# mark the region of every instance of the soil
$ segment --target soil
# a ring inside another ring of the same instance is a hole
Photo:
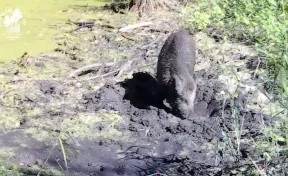
[[[170,23],[164,20],[159,22],[156,26],[160,31],[155,33],[155,28],[147,28],[126,34],[138,39],[137,42],[123,37],[122,42],[115,40],[123,35],[116,32],[108,31],[104,28],[89,30],[86,35],[73,44],[63,45],[68,41],[61,41],[55,52],[65,55],[45,54],[32,58],[33,62],[25,59],[6,65],[1,74],[7,81],[0,85],[5,85],[11,88],[12,92],[1,91],[1,110],[12,117],[1,121],[0,148],[7,163],[16,164],[22,168],[21,172],[25,175],[37,175],[41,169],[40,175],[103,176],[121,175],[138,176],[156,175],[155,173],[172,176],[189,175],[229,175],[239,173],[250,176],[255,171],[255,167],[251,159],[261,165],[265,161],[264,156],[258,154],[251,141],[262,137],[261,124],[269,125],[273,122],[271,117],[259,109],[252,100],[259,94],[258,89],[248,89],[248,87],[256,87],[261,80],[261,73],[253,81],[252,76],[255,70],[251,63],[257,64],[255,57],[246,46],[232,44],[228,46],[201,33],[193,35],[199,45],[196,69],[196,74],[198,85],[195,109],[195,113],[185,120],[171,114],[168,107],[164,109],[158,107],[155,99],[159,91],[156,87],[155,72],[157,57],[162,46],[169,34],[165,34],[170,28],[177,29],[179,19],[172,20],[175,16],[174,11],[169,16],[165,15],[153,14],[161,19],[169,18]],[[89,64],[91,56],[95,58],[91,63],[101,63],[116,62],[112,66],[108,64],[81,72],[76,78],[68,78],[75,70]],[[234,77],[230,79],[230,68],[243,76],[239,82],[234,82]],[[44,78],[38,78],[43,74],[43,69],[48,70]],[[34,76],[27,75],[29,68],[33,70]],[[119,13],[119,21],[114,21],[115,25],[119,24],[122,17]],[[264,101],[257,104],[262,107],[268,103]],[[16,67],[24,61],[24,68]],[[65,162],[63,158],[67,159],[68,171]],[[89,79],[98,75],[97,79]],[[144,33],[150,35],[138,35]]]

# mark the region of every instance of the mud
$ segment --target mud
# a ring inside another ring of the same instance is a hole
[[[224,151],[211,147],[212,143],[217,143],[225,142],[225,133],[235,128],[230,126],[233,124],[231,117],[232,115],[230,104],[225,105],[223,110],[223,102],[216,99],[216,95],[220,93],[223,89],[223,85],[218,81],[218,77],[215,70],[209,72],[204,70],[196,72],[196,76],[201,79],[197,90],[195,114],[194,116],[184,120],[172,115],[168,109],[159,109],[156,103],[157,91],[157,85],[154,76],[146,72],[142,72],[134,73],[132,78],[116,83],[108,82],[98,90],[87,93],[83,97],[80,111],[88,113],[95,113],[111,111],[116,112],[122,117],[122,120],[116,123],[114,128],[122,134],[111,138],[100,137],[92,140],[74,137],[66,141],[72,147],[68,147],[67,152],[69,167],[68,175],[101,175],[105,176],[118,175],[142,176],[157,173],[169,175],[203,175],[216,174],[219,172],[208,170],[212,168],[224,168],[227,164],[232,165],[247,156],[251,150],[251,146],[241,146],[241,153],[238,155],[228,154]],[[43,165],[58,168],[60,164],[63,168],[65,165],[61,150],[55,150],[51,153],[51,143],[45,144],[31,138],[29,134],[22,133],[21,131],[15,131],[0,136],[1,144],[5,143],[5,147],[17,147],[16,153],[23,153],[20,158],[15,156],[15,161],[29,166],[30,164]],[[242,107],[241,115],[245,114],[245,121],[243,125],[243,130],[250,131],[244,135],[257,136],[258,131],[255,125],[259,115],[252,112],[246,112]],[[51,95],[61,92],[53,82],[41,81],[39,84],[39,90],[46,94]],[[108,128],[104,123],[96,123],[93,128],[100,133]],[[237,103],[238,106],[245,107],[245,101],[244,97],[239,96]],[[46,163],[43,162],[50,156]],[[7,144],[7,140],[12,141]],[[45,85],[45,89],[41,86]],[[29,174],[33,175],[30,171]]]
[[[202,147],[214,139],[219,140],[223,137],[221,134],[220,125],[229,124],[231,123],[224,119],[219,122],[219,117],[222,106],[222,102],[217,101],[214,96],[221,91],[221,84],[217,80],[217,76],[210,73],[197,72],[197,76],[202,78],[203,85],[199,85],[197,92],[197,103],[195,111],[197,115],[189,119],[183,120],[174,116],[163,109],[158,109],[157,104],[155,104],[157,95],[156,82],[152,76],[147,73],[140,73],[134,73],[133,78],[117,84],[107,84],[99,90],[85,95],[84,111],[97,112],[103,109],[117,111],[124,119],[126,123],[117,125],[116,128],[124,134],[130,133],[128,138],[123,142],[117,141],[109,141],[108,147],[103,140],[93,143],[93,150],[98,152],[90,152],[90,156],[95,153],[94,163],[96,158],[103,162],[103,157],[109,160],[105,163],[101,164],[98,174],[103,175],[147,175],[159,172],[169,175],[200,175],[206,172],[204,168],[220,166],[224,163],[224,159],[216,161],[215,158],[221,158],[221,152]],[[119,158],[111,156],[113,152],[115,156],[118,150],[124,158]],[[99,157],[99,152],[103,154],[107,152],[106,156]],[[232,114],[230,112],[225,112],[226,117]],[[95,128],[102,128],[100,126]]]

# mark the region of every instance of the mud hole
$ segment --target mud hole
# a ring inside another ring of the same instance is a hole
[[[97,141],[94,145],[111,154],[111,145],[115,149],[122,152],[114,152],[115,157],[120,154],[123,158],[118,158],[117,165],[113,166],[108,162],[101,165],[102,170],[101,174],[105,175],[105,172],[112,174],[126,175],[147,175],[159,172],[168,175],[200,175],[210,173],[207,168],[223,166],[236,162],[246,157],[251,149],[249,146],[242,146],[239,155],[235,156],[231,155],[223,154],[225,152],[212,147],[215,142],[225,141],[224,134],[233,129],[230,121],[232,114],[230,105],[225,105],[223,110],[223,102],[214,97],[223,90],[223,85],[217,80],[217,76],[212,73],[207,73],[202,71],[197,73],[197,77],[201,77],[201,85],[199,85],[197,92],[197,98],[196,111],[194,115],[188,119],[181,119],[162,109],[158,109],[155,99],[157,95],[156,82],[154,78],[149,74],[140,72],[133,74],[133,78],[117,84],[107,84],[96,92],[85,95],[84,111],[97,112],[103,110],[110,110],[119,112],[125,123],[116,124],[116,129],[123,133],[125,140],[121,139],[114,141],[107,146],[103,146],[104,140]],[[257,113],[250,111],[245,111],[244,97],[237,98],[238,106],[242,108],[241,114],[246,114],[243,126],[243,130],[248,132],[242,135],[252,135],[258,132],[257,126]],[[223,131],[223,127],[227,127],[227,131]]]

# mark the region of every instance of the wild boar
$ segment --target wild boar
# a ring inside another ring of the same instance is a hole
[[[187,118],[191,113],[194,113],[194,103],[196,92],[197,86],[194,71],[195,62],[196,58],[196,49],[194,40],[190,36],[188,31],[184,29],[181,29],[176,32],[170,35],[164,44],[161,50],[158,58],[157,69],[157,82],[159,94],[159,102],[162,106],[164,98],[170,105],[174,114],[183,118]]]

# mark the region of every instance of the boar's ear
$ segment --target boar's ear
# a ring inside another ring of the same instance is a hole
[[[176,75],[174,75],[175,87],[176,91],[179,93],[183,92],[184,90],[186,81],[185,80],[183,77]]]

